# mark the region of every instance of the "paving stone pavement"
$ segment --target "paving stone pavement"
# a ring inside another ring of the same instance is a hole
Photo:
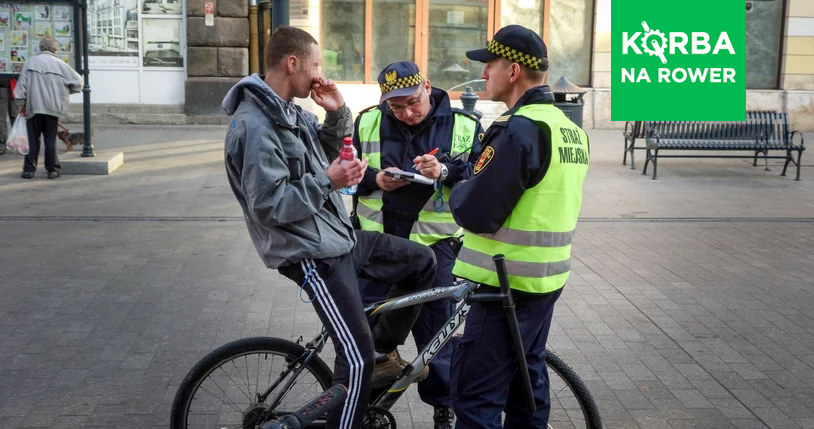
[[[111,176],[67,176],[48,181],[41,170],[33,181],[19,178],[23,158],[6,153],[0,161],[0,428],[167,428],[171,401],[181,379],[198,359],[220,344],[246,336],[268,335],[291,338],[316,332],[319,325],[310,305],[299,301],[295,285],[262,265],[246,233],[241,214],[226,181],[222,163],[223,127],[127,127],[98,127],[94,137],[97,147],[116,148],[125,152],[125,164]],[[607,428],[814,428],[814,171],[805,163],[800,183],[780,175],[775,162],[770,173],[750,166],[747,160],[662,160],[657,182],[621,165],[621,131],[592,131],[592,166],[585,188],[584,209],[573,246],[574,270],[555,312],[550,344],[580,375],[593,393]],[[400,428],[432,428],[431,413],[412,388],[394,410]],[[408,342],[406,355],[416,353]]]

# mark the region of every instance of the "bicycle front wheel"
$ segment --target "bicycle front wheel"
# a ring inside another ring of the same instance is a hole
[[[548,426],[549,429],[577,428],[598,429],[602,427],[600,415],[593,399],[587,388],[582,381],[570,367],[552,351],[546,350],[546,365],[548,369],[551,401],[551,407]]]
[[[179,387],[173,402],[170,425],[174,429],[199,428],[255,428],[265,420],[294,411],[331,386],[332,372],[319,357],[314,357],[306,366],[290,364],[299,360],[306,352],[303,347],[290,341],[269,337],[253,337],[235,341],[222,346],[209,353],[192,368]],[[262,417],[274,397],[281,397],[271,416]],[[269,395],[263,396],[271,386],[275,386]],[[295,381],[288,385],[292,377]]]

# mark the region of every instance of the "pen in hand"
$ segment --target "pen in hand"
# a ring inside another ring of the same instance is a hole
[[[439,148],[434,148],[427,154],[429,155],[433,155],[433,156],[437,154],[439,150]],[[413,165],[413,168],[418,171],[419,170],[418,165],[417,163]]]

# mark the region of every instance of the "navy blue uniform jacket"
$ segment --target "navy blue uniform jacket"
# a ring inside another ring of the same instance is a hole
[[[495,120],[486,132],[482,142],[484,148],[490,145],[494,150],[494,155],[470,180],[458,183],[453,187],[449,202],[455,221],[467,230],[477,233],[494,233],[501,227],[514,208],[525,190],[536,186],[544,177],[550,164],[552,148],[549,132],[545,132],[528,118],[517,116],[509,116],[522,106],[541,103],[554,103],[553,95],[547,84],[530,89],[518,99],[514,107]],[[473,158],[473,163],[479,162]]]
[[[413,167],[413,159],[417,156],[426,154],[439,147],[436,157],[448,167],[449,175],[443,184],[450,186],[457,182],[471,177],[473,163],[480,155],[480,145],[478,137],[483,131],[479,123],[471,141],[475,142],[467,162],[460,159],[451,159],[450,155],[454,117],[447,92],[436,88],[432,88],[430,100],[432,104],[430,112],[422,123],[411,127],[396,119],[385,102],[377,107],[383,112],[380,131],[381,153],[381,169],[394,166],[406,171],[417,172]],[[432,186],[412,183],[394,191],[383,193],[383,211],[386,217],[395,213],[403,215],[408,218],[416,216],[435,191]],[[375,179],[377,170],[368,167],[363,180],[358,187],[357,195],[365,196],[378,189]],[[361,148],[357,133],[355,133],[353,143],[360,154]],[[358,130],[359,118],[357,118],[355,129]]]

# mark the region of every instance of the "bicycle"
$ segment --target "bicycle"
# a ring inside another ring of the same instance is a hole
[[[317,336],[303,346],[301,337],[295,342],[273,337],[256,337],[240,339],[221,346],[205,356],[190,370],[179,387],[173,402],[171,417],[171,428],[232,428],[255,429],[261,427],[301,427],[297,426],[270,426],[285,421],[285,416],[297,414],[301,405],[319,401],[332,387],[332,372],[319,356],[329,337],[324,327]],[[510,334],[514,337],[515,351],[522,350],[515,318],[512,326],[513,304],[501,256],[495,256],[502,288],[500,293],[478,291],[479,285],[467,280],[458,280],[451,285],[414,293],[372,304],[364,308],[368,317],[396,309],[450,297],[460,303],[451,317],[429,343],[403,371],[401,375],[386,387],[371,391],[371,400],[362,424],[362,429],[396,429],[396,422],[389,410],[435,356],[437,352],[449,342],[465,320],[471,302],[503,301],[509,315]],[[549,369],[549,384],[551,396],[551,408],[548,427],[553,429],[568,428],[598,429],[602,427],[599,413],[590,393],[576,373],[552,351],[546,349],[546,364]],[[522,351],[516,353],[520,370],[526,374],[526,405],[530,410],[535,408]],[[331,407],[323,407],[319,416],[309,411],[309,420],[324,416]],[[306,427],[325,427],[321,421]]]

